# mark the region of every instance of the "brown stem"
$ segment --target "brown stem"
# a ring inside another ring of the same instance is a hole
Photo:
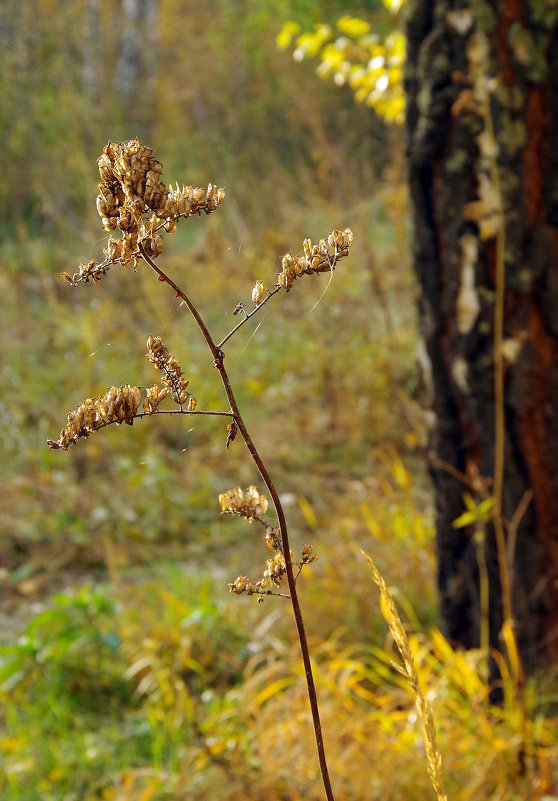
[[[215,359],[215,366],[218,368],[231,410],[243,439],[262,478],[273,500],[280,528],[289,592],[297,629],[304,667],[318,754],[318,758],[326,795],[328,801],[334,801],[325,752],[317,697],[311,663],[309,648],[296,587],[285,515],[280,499],[269,473],[254,444],[242,417],[223,362],[224,355],[215,343],[195,306],[177,284],[162,271],[147,254],[141,242],[139,247],[143,257],[147,263],[175,292],[184,302],[193,315]]]
[[[238,329],[242,327],[248,320],[258,312],[271,297],[280,291],[280,287],[276,287],[272,292],[268,290],[268,294],[250,313],[245,313],[245,317],[222,339],[218,346],[220,348],[236,333]]]
[[[156,272],[158,276],[174,290],[177,297],[181,299],[186,305],[192,314],[206,341],[215,360],[219,354],[219,350],[199,313],[188,297],[172,279],[160,270],[160,269],[147,253],[143,243],[139,242],[139,249],[147,264]]]
[[[132,425],[135,420],[141,419],[147,417],[155,417],[161,415],[186,415],[217,416],[224,416],[235,419],[232,412],[193,410],[180,409],[174,410],[157,410],[153,412],[145,412],[137,413],[129,417],[116,420],[106,420],[100,423],[96,428],[92,429],[86,434],[83,433],[79,434],[73,439],[69,441],[68,445],[75,444],[78,440],[84,436],[88,436],[92,433],[96,432],[112,425],[120,425],[123,423]],[[62,446],[56,441],[48,439],[47,443],[51,449],[60,449]],[[68,450],[67,446],[62,449]]]
[[[490,174],[499,202],[500,223],[496,235],[495,291],[494,308],[494,484],[493,493],[495,501],[493,509],[493,525],[497,549],[503,613],[503,623],[515,626],[511,589],[511,575],[507,557],[507,548],[503,517],[503,495],[505,464],[505,409],[504,374],[505,370],[503,350],[506,282],[505,254],[506,246],[506,231],[502,205],[502,192],[497,158],[494,151],[490,163]],[[494,128],[488,92],[484,91],[483,102],[485,123],[490,142],[495,141]]]
[[[273,500],[279,523],[289,591],[298,634],[304,667],[316,741],[319,762],[326,794],[328,801],[334,801],[329,775],[322,734],[318,703],[304,623],[296,588],[296,580],[294,574],[285,516],[281,502],[272,480],[252,440],[241,415],[225,369],[222,362],[219,369],[227,397],[240,432],[256,466]]]

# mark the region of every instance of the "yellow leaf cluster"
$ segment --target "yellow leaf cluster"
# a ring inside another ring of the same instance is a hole
[[[336,36],[329,25],[316,25],[313,32],[300,32],[300,25],[291,21],[285,23],[276,39],[278,47],[285,50],[294,44],[293,57],[297,61],[318,56],[321,60],[316,73],[323,79],[332,79],[337,86],[350,85],[357,102],[364,103],[373,109],[389,123],[401,124],[404,120],[405,104],[403,86],[403,66],[406,55],[405,35],[399,30],[395,30],[384,38],[372,32],[370,24],[361,18],[346,15],[338,20],[336,28],[340,35]],[[396,11],[402,3],[394,0],[385,3],[391,11]]]

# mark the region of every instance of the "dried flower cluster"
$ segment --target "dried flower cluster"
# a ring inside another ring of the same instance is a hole
[[[160,337],[149,336],[147,342],[147,358],[154,366],[165,373],[162,383],[165,389],[159,391],[157,384],[149,388],[148,393],[144,407],[147,412],[155,411],[159,402],[166,396],[168,390],[170,389],[173,400],[181,407],[187,403],[187,411],[193,411],[196,407],[197,400],[186,390],[190,382],[182,377],[182,369],[175,357],[171,355],[163,343]]]
[[[300,564],[303,565],[309,564],[317,560],[318,556],[313,553],[313,547],[310,545],[304,545],[302,549],[301,560]]]
[[[87,437],[93,432],[111,423],[125,423],[132,425],[133,421],[141,402],[141,392],[139,387],[126,384],[120,387],[113,386],[103,395],[96,399],[87,398],[78,408],[67,415],[67,425],[62,429],[58,442],[51,439],[46,441],[50,448],[67,450],[70,444],[75,443],[81,437]]]
[[[256,487],[252,485],[243,491],[240,487],[228,491],[219,495],[219,501],[222,513],[226,513],[235,514],[246,518],[250,521],[254,519],[261,519],[268,509],[268,500],[266,496],[259,493]]]
[[[267,566],[262,578],[258,582],[253,582],[245,576],[238,576],[234,583],[228,583],[229,591],[238,594],[246,593],[248,595],[258,594],[260,596],[272,594],[272,587],[279,588],[286,571],[285,559],[282,553],[278,551],[273,558],[267,560]],[[263,597],[258,600],[262,601]]]
[[[281,540],[280,529],[274,529],[270,526],[266,527],[265,541],[269,549],[273,551],[278,551],[282,550],[282,544]]]
[[[261,595],[271,594],[271,586],[279,587],[286,572],[285,560],[282,553],[278,551],[273,558],[267,560],[267,566],[262,579],[256,582],[252,582],[246,576],[238,576],[234,583],[228,583],[229,591],[238,594],[246,593],[248,595],[258,594]]]
[[[342,231],[338,230],[332,231],[326,239],[321,239],[317,245],[312,244],[311,239],[305,239],[303,243],[304,253],[300,255],[294,256],[289,252],[282,258],[282,271],[278,277],[278,283],[285,291],[289,291],[295,279],[304,274],[308,274],[332,271],[340,258],[348,255],[353,239],[352,229],[348,228]]]
[[[267,511],[268,503],[266,496],[260,494],[255,486],[251,486],[246,490],[236,488],[219,495],[219,501],[222,513],[235,514],[246,518],[250,521],[257,519],[265,526],[265,541],[270,550],[274,551],[274,556],[267,560],[265,569],[262,577],[259,581],[253,582],[244,575],[238,576],[234,582],[228,584],[229,590],[236,594],[245,593],[249,595],[257,594],[261,596],[273,594],[273,588],[279,588],[286,573],[286,567],[280,530],[267,525],[262,519],[262,515]],[[299,573],[305,565],[313,562],[318,558],[313,553],[312,546],[304,544],[298,564]],[[294,559],[294,552],[289,555]],[[264,597],[259,597],[260,603]]]
[[[143,409],[148,414],[152,414],[158,411],[159,403],[168,395],[168,388],[166,387],[160,390],[159,385],[155,384],[146,388],[146,396],[143,402]]]
[[[97,210],[101,217],[104,230],[108,232],[118,229],[123,233],[120,239],[109,238],[107,245],[104,249],[106,259],[99,265],[93,260],[86,264],[81,264],[75,274],[63,273],[65,280],[74,285],[80,282],[99,281],[111,265],[117,263],[136,266],[141,256],[139,249],[140,242],[150,257],[155,258],[163,251],[163,241],[159,230],[174,233],[179,218],[214,211],[224,198],[225,190],[209,184],[206,190],[193,186],[185,186],[168,189],[161,180],[162,164],[152,157],[152,150],[146,147],[137,138],[119,144],[108,142],[98,162],[101,179],[97,201]]]
[[[61,449],[66,450],[80,438],[87,437],[93,432],[112,423],[132,425],[142,402],[142,394],[139,387],[126,384],[120,387],[112,387],[97,399],[88,398],[75,410],[67,415],[67,425],[62,430],[58,441],[47,439],[47,444],[53,449]],[[160,403],[170,392],[172,397],[179,406],[181,410],[191,412],[195,410],[197,401],[187,390],[189,382],[182,377],[182,369],[176,359],[171,356],[159,337],[149,336],[147,343],[147,358],[156,368],[164,371],[165,375],[162,381],[162,390],[157,384],[147,387],[142,407],[145,414],[153,414],[157,412]],[[186,409],[182,410],[185,403]]]
[[[238,576],[236,580],[232,583],[228,583],[229,591],[238,594],[247,593],[245,594],[251,595],[257,592],[256,585],[252,582],[245,576]]]
[[[268,527],[266,531],[266,542],[271,549],[276,551],[273,557],[266,560],[266,568],[261,579],[255,582],[242,575],[233,582],[228,584],[229,591],[238,594],[245,593],[249,595],[257,594],[261,596],[273,594],[273,588],[279,588],[286,574],[286,567],[284,555],[281,548],[281,542],[279,532]],[[301,557],[298,563],[298,575],[304,566],[313,562],[318,558],[314,553],[311,545],[303,545]],[[295,555],[291,550],[291,560]],[[259,601],[263,600],[262,596]]]

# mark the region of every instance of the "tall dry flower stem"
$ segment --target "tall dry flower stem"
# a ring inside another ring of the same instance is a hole
[[[335,801],[331,785],[324,744],[317,696],[311,663],[310,653],[301,610],[291,556],[291,551],[286,520],[282,504],[270,475],[250,435],[239,409],[224,363],[224,355],[219,347],[214,341],[195,305],[179,286],[158,267],[140,244],[140,250],[145,261],[185,304],[192,314],[202,333],[214,358],[214,365],[218,369],[234,420],[249,452],[269,492],[274,504],[281,534],[282,546],[291,603],[295,620],[302,656],[316,742],[319,763],[325,791],[328,801]]]

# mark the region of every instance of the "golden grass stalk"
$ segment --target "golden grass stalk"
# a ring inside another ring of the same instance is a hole
[[[414,665],[414,661],[407,635],[398,613],[392,596],[383,578],[377,569],[371,557],[361,550],[362,554],[367,561],[372,571],[373,578],[380,591],[382,602],[382,611],[395,642],[403,660],[403,666],[400,671],[405,675],[413,693],[417,710],[423,725],[423,736],[427,761],[427,771],[439,801],[448,801],[442,775],[441,755],[437,747],[434,720],[431,706],[425,698],[421,689],[418,675]]]

